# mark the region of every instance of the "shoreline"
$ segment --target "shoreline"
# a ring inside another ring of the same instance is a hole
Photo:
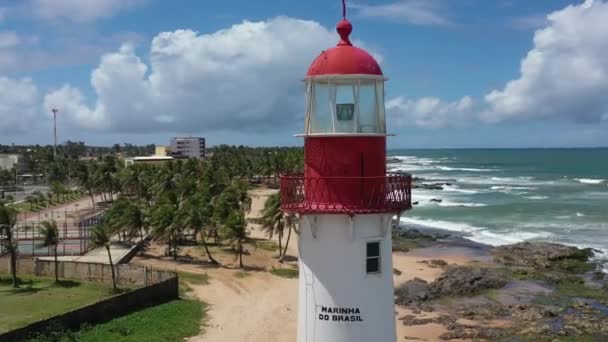
[[[530,268],[528,273],[520,272],[526,267],[513,267],[497,263],[492,253],[494,247],[469,240],[455,232],[440,230],[409,230],[402,227],[392,234],[406,234],[405,238],[393,238],[393,284],[396,291],[395,318],[398,340],[441,341],[501,340],[503,336],[528,336],[540,342],[545,335],[556,336],[561,332],[577,336],[585,332],[583,323],[594,320],[600,322],[589,331],[600,334],[603,323],[608,329],[608,314],[601,316],[584,306],[570,307],[578,303],[572,295],[591,294],[602,301],[589,303],[608,309],[608,295],[598,297],[600,289],[587,288],[585,284],[571,281],[572,276]],[[241,270],[233,256],[216,247],[211,250],[223,265],[217,267],[202,261],[206,259],[201,247],[184,247],[181,252],[186,262],[163,257],[160,246],[151,246],[146,257],[136,257],[135,262],[158,268],[166,268],[183,272],[207,274],[209,284],[191,284],[192,295],[209,304],[207,321],[201,322],[201,333],[187,340],[211,342],[227,341],[270,342],[295,341],[297,334],[297,311],[298,281],[274,275],[270,271],[276,268],[297,268],[297,235],[293,234],[287,253],[289,257],[285,263],[278,263],[276,253],[258,248],[255,244],[268,241],[258,224],[250,223],[250,241],[247,246],[248,254],[244,257],[245,269]],[[248,217],[254,218],[263,206],[265,197],[277,190],[259,189],[251,190],[252,210]],[[557,331],[544,331],[545,320],[558,318],[569,324],[559,325]],[[537,304],[547,300],[565,306],[553,315],[553,309]],[[570,310],[581,311],[585,321],[565,315]],[[571,266],[584,267],[585,263],[575,259]],[[277,242],[276,234],[272,241]]]
[[[467,236],[467,232],[454,230],[450,230],[441,228],[421,225],[410,225],[406,223],[399,222],[396,227],[392,228],[401,231],[414,230],[433,235],[446,236],[448,240],[444,241],[444,243],[448,243],[465,246],[470,248],[483,250],[482,249],[489,250],[496,247],[511,245],[523,242],[543,242],[559,244],[559,245],[575,247],[581,249],[591,249],[595,251],[595,255],[590,260],[590,262],[596,263],[599,269],[598,270],[608,274],[608,247],[605,249],[600,249],[582,244],[574,244],[559,242],[554,242],[548,239],[539,238],[537,239],[523,239],[515,240],[509,243],[492,245],[474,240]]]

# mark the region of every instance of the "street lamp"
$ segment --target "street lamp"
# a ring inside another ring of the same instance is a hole
[[[54,159],[56,159],[56,153],[57,139],[56,120],[56,114],[60,111],[56,108],[52,108],[51,111],[53,112],[54,126]]]

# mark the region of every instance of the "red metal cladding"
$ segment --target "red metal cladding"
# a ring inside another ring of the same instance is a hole
[[[280,190],[282,211],[301,214],[349,214],[399,213],[411,208],[411,176],[407,174],[390,174],[385,176],[373,177],[337,177],[307,178],[301,175],[297,176],[282,176]],[[356,189],[356,197],[353,191],[344,192],[338,191],[331,191],[331,189],[348,189]]]
[[[350,177],[373,176],[384,176],[386,173],[386,137],[382,136],[356,136],[329,136],[317,137],[309,136],[305,138],[305,176],[313,178],[318,177]]]
[[[349,36],[352,31],[352,26],[348,20],[344,19],[337,24],[337,30],[340,36],[340,40],[337,46],[322,52],[313,62],[308,69],[307,76],[332,75],[351,75],[355,74],[376,75],[380,76],[383,75],[381,68],[375,59],[368,53],[364,50],[353,46],[349,40]]]
[[[331,194],[340,193],[341,205],[349,206],[349,203],[359,203],[363,192],[381,190],[372,182],[381,182],[379,178],[368,178],[365,183],[359,183],[353,180],[363,177],[384,177],[386,173],[386,137],[328,136],[324,137],[306,137],[305,142],[305,163],[304,176],[308,179],[316,179],[314,184],[315,190],[306,192],[306,196],[311,196],[311,200],[321,203],[330,204],[337,199]],[[333,181],[334,177],[350,178],[352,181]]]

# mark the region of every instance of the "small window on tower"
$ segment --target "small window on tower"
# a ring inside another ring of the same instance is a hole
[[[366,274],[376,274],[380,273],[380,244],[379,240],[374,242],[368,242],[366,248]]]

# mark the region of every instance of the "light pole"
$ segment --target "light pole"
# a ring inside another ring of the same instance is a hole
[[[56,120],[56,114],[57,114],[59,110],[56,108],[51,109],[52,113],[53,111],[54,127],[54,159],[56,159],[56,151],[57,139]]]

